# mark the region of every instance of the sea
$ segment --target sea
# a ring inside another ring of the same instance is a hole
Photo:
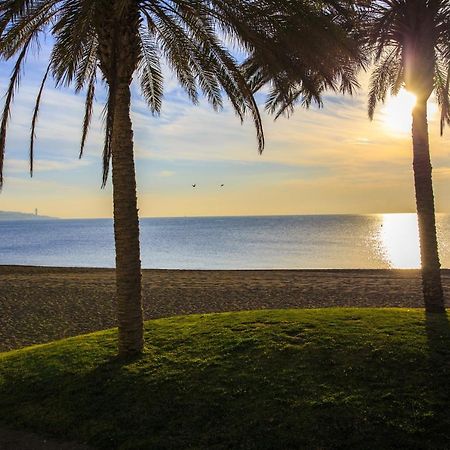
[[[419,250],[417,220],[416,214],[374,214],[370,215],[327,215],[208,217],[144,218],[140,220],[141,238],[141,258],[143,268],[176,269],[359,269],[419,268]],[[114,251],[113,224],[111,219],[46,220],[27,220],[0,221],[0,265],[29,265],[75,267],[115,267]],[[450,268],[450,214],[437,214],[437,224],[440,256],[443,268]]]

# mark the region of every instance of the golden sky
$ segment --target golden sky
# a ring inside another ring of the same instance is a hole
[[[282,118],[275,123],[269,115],[264,117],[267,146],[262,156],[258,155],[254,130],[249,120],[242,126],[228,107],[221,113],[214,113],[206,103],[193,107],[170,78],[166,86],[166,96],[161,117],[153,118],[134,88],[133,109],[140,212],[142,217],[157,216],[177,216],[360,213],[414,212],[415,207],[413,187],[410,124],[407,96],[402,96],[399,103],[379,107],[373,123],[366,117],[366,88],[353,98],[330,94],[324,98],[324,109],[298,110],[290,119]],[[37,130],[38,142],[34,178],[30,179],[27,174],[28,137],[34,97],[39,84],[31,77],[22,87],[14,106],[10,132],[8,136],[4,188],[0,196],[0,210],[30,212],[37,208],[41,214],[62,217],[110,217],[112,213],[110,182],[105,190],[100,190],[102,138],[100,114],[103,106],[100,98],[95,113],[95,119],[84,159],[77,160],[83,109],[83,98],[65,90],[47,89]],[[430,101],[430,135],[437,209],[441,212],[450,212],[450,129],[441,139],[435,105]],[[0,63],[0,87],[4,91],[8,73]]]

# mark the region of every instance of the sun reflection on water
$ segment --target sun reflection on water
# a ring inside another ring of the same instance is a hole
[[[381,251],[390,268],[407,269],[416,268],[420,268],[420,257],[419,238],[417,217],[416,214],[383,214],[380,233],[379,235],[381,247]]]

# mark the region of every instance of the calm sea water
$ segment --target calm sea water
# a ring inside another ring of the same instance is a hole
[[[142,264],[145,268],[205,269],[336,268],[416,268],[419,264],[417,221],[415,214],[387,214],[383,215],[354,215],[238,217],[190,218],[153,218],[141,219]],[[94,219],[90,220],[53,220],[0,222],[0,264],[38,265],[80,267],[114,267],[113,225],[111,220]],[[450,268],[450,215],[439,215],[437,220],[441,259],[443,267]]]

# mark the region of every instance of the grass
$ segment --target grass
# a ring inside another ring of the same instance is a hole
[[[146,324],[146,351],[141,359],[126,362],[115,359],[116,331],[110,330],[0,354],[0,421],[14,428],[32,430],[43,434],[87,442],[99,449],[381,449],[399,448],[418,449],[450,449],[450,329],[446,316],[426,315],[420,310],[390,309],[319,309],[260,311],[176,317],[151,321]]]

